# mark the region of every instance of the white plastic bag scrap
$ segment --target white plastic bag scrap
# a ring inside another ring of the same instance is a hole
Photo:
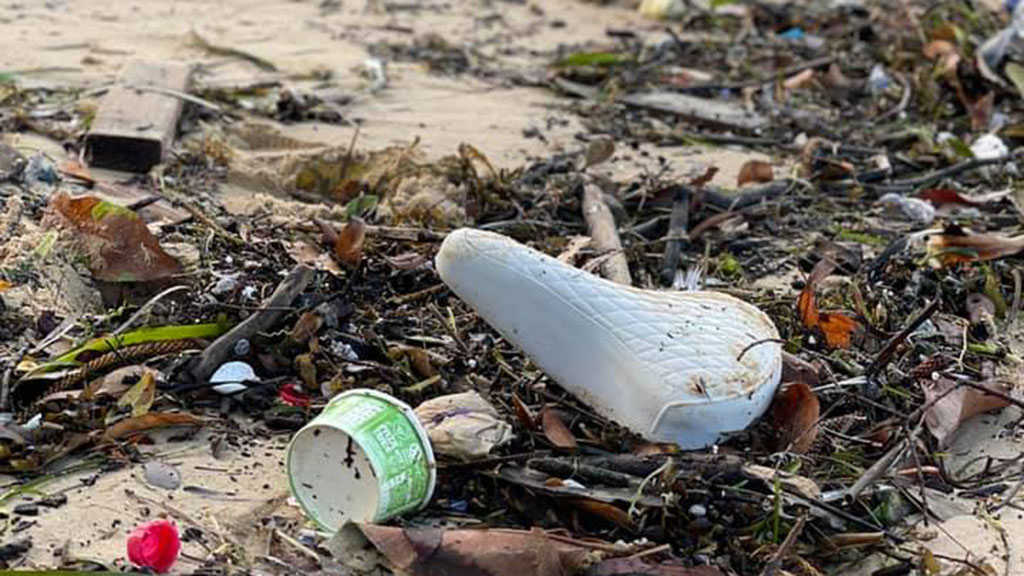
[[[414,410],[426,430],[435,453],[464,460],[471,460],[485,457],[496,447],[503,445],[512,439],[512,426],[500,419],[497,410],[475,391],[443,396],[423,402]]]

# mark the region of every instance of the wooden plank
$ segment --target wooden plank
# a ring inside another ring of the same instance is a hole
[[[183,106],[182,99],[172,94],[187,92],[193,69],[191,65],[167,62],[132,61],[126,65],[117,84],[104,96],[86,142],[89,165],[143,173],[162,161],[174,140]]]

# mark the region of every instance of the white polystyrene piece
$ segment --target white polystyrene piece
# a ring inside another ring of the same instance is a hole
[[[618,285],[566,264],[499,234],[462,228],[449,234],[436,257],[436,267],[445,284],[506,338],[524,350],[536,364],[568,391],[607,417],[655,441],[674,442],[685,448],[700,448],[715,443],[722,433],[744,429],[767,409],[781,377],[782,361],[777,329],[761,310],[734,297],[715,292],[666,292],[642,290]]]

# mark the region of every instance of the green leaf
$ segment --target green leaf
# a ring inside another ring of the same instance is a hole
[[[609,66],[626,63],[632,60],[631,57],[617,53],[607,52],[578,52],[570,55],[555,63],[555,67],[575,67],[592,66],[596,67]]]
[[[950,147],[957,156],[967,159],[973,158],[974,155],[969,146],[960,139],[954,136],[948,139],[947,142]]]
[[[378,203],[378,195],[366,194],[368,195],[362,195],[348,202],[345,208],[346,217],[349,219],[356,217],[364,217],[375,209]]]
[[[737,3],[738,0],[711,0],[710,5],[712,9],[716,9],[720,7],[731,5]]]
[[[37,367],[24,377],[27,378],[78,364],[77,358],[83,353],[89,351],[104,353],[128,346],[151,342],[188,339],[205,339],[216,338],[228,330],[227,323],[214,323],[187,325],[175,325],[143,328],[117,336],[102,337],[91,340],[69,352]]]
[[[6,72],[0,72],[0,85],[14,84],[16,81],[14,74]]]

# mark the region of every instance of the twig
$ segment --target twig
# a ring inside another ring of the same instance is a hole
[[[603,253],[608,253],[608,257],[603,263],[601,267],[602,274],[611,281],[628,286],[633,285],[626,256],[623,251],[620,237],[611,211],[602,198],[603,193],[597,185],[588,182],[583,188],[582,210],[592,239],[594,248]]]
[[[894,181],[885,185],[872,186],[880,192],[896,192],[903,191],[934,183],[948,177],[954,176],[963,172],[986,166],[1006,164],[1017,158],[1019,154],[1015,152],[994,158],[975,158],[961,162],[945,168],[933,171],[918,177]]]
[[[909,324],[889,340],[878,354],[872,364],[866,369],[865,374],[870,382],[874,376],[878,374],[889,362],[895,353],[896,349],[906,340],[908,336],[912,333],[933,315],[938,309],[941,303],[941,298],[937,297],[923,310],[912,320]]]
[[[802,532],[806,523],[806,515],[801,515],[791,529],[782,543],[772,557],[766,564],[763,570],[761,571],[760,576],[774,576],[781,568],[783,562],[799,536]]]
[[[367,226],[366,231],[367,235],[393,240],[416,242],[438,242],[442,241],[446,238],[447,233],[424,229],[381,226]]]
[[[148,86],[127,84],[123,87],[132,90],[155,93],[179,99],[208,109],[217,113],[222,113],[223,109],[217,104],[199,97],[186,93],[158,86],[146,85]]]
[[[175,292],[190,289],[185,285],[176,285],[165,290],[156,295],[149,300],[134,314],[113,332],[111,336],[116,336],[122,333],[132,326],[139,318],[150,310],[161,299]]]
[[[903,74],[896,73],[894,76],[901,85],[903,89],[900,100],[895,107],[879,115],[871,121],[872,125],[883,121],[898,115],[905,111],[910,101],[912,94],[912,85]]]
[[[819,68],[831,64],[836,60],[832,55],[794,64],[774,71],[770,74],[744,81],[729,83],[709,83],[680,87],[675,90],[685,93],[687,92],[708,91],[734,90],[771,83],[776,79],[790,76],[808,69]]]
[[[318,566],[322,565],[322,561],[317,553],[297,540],[289,536],[279,529],[275,527],[274,533],[281,541],[286,543],[309,558]]]
[[[191,373],[196,381],[206,381],[214,372],[230,355],[237,341],[244,338],[248,339],[258,333],[269,329],[280,320],[284,313],[280,308],[289,306],[305,288],[313,276],[313,270],[306,266],[300,265],[295,267],[265,302],[264,306],[216,340],[203,351]]]
[[[668,286],[672,283],[679,265],[683,245],[688,242],[689,209],[691,197],[690,189],[686,186],[678,186],[675,191],[670,221],[668,231],[665,237],[666,242],[661,271],[662,282]]]

